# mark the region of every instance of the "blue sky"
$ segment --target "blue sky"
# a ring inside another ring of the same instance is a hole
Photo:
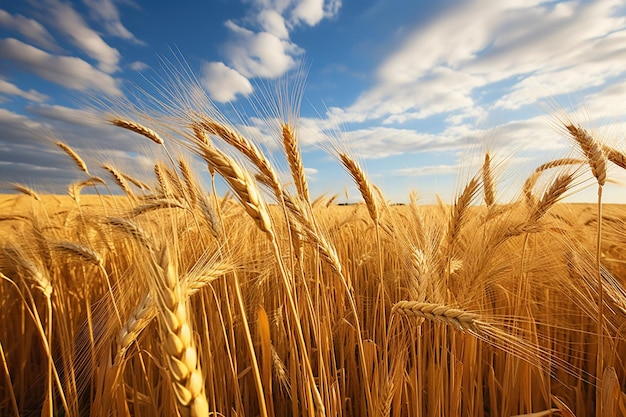
[[[49,143],[51,137],[67,142],[94,167],[109,162],[138,177],[149,175],[154,160],[145,141],[98,121],[93,104],[105,97],[133,99],[140,89],[155,95],[154,82],[163,78],[163,60],[194,73],[210,100],[227,115],[246,114],[231,121],[274,154],[280,170],[287,168],[262,116],[255,114],[253,103],[263,102],[279,80],[292,79],[299,69],[306,69],[299,132],[312,193],[332,195],[345,189],[355,200],[359,194],[326,149],[329,142],[340,143],[359,157],[371,178],[391,201],[405,201],[412,189],[429,202],[438,193],[447,201],[478,167],[486,150],[491,151],[499,173],[498,190],[503,202],[516,193],[525,176],[539,164],[555,158],[576,155],[551,113],[557,108],[566,108],[574,120],[592,129],[600,140],[625,150],[626,64],[626,8],[621,1],[447,0],[441,2],[392,0],[219,0],[208,2],[184,1],[89,0],[26,0],[0,6],[0,182],[18,182],[59,193],[81,176],[61,152]],[[617,169],[610,169],[611,185],[605,190],[606,201],[623,202],[625,176]],[[593,201],[595,194],[591,180],[580,185],[574,199]]]

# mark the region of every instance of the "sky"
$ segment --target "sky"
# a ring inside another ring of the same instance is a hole
[[[340,194],[340,200],[358,200],[358,192],[329,149],[333,143],[357,157],[371,179],[391,202],[405,202],[412,190],[426,203],[438,196],[448,202],[479,168],[486,151],[493,157],[498,198],[502,203],[519,194],[520,184],[537,165],[560,157],[581,157],[558,124],[565,117],[590,129],[598,140],[626,151],[624,118],[626,101],[626,8],[622,1],[454,0],[431,1],[379,0],[222,0],[208,1],[74,0],[22,0],[0,4],[0,190],[17,181],[41,191],[64,192],[70,183],[85,178],[53,143],[62,139],[84,158],[96,175],[107,175],[97,168],[107,162],[137,177],[149,179],[155,159],[149,142],[101,120],[110,103],[130,102],[153,111],[156,102],[146,98],[184,95],[181,89],[171,92],[177,77],[188,84],[197,83],[209,103],[269,153],[288,182],[287,167],[269,123],[280,98],[289,103],[300,99],[298,133],[312,196]],[[626,175],[612,166],[604,195],[604,201],[626,203]],[[581,180],[571,194],[571,201],[595,201],[596,191],[592,180]],[[286,98],[274,92],[280,87],[289,91]]]

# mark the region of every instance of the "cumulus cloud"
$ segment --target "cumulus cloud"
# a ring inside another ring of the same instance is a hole
[[[82,0],[89,7],[91,16],[95,19],[102,23],[108,34],[119,37],[137,44],[144,44],[144,42],[136,38],[121,22],[120,15],[117,7],[112,0]]]
[[[95,90],[114,95],[121,95],[117,81],[109,75],[93,67],[85,61],[79,58],[53,55],[13,38],[0,39],[0,58],[13,62],[21,69],[32,72],[45,79],[64,86],[70,89],[83,91]]]
[[[324,16],[324,0],[303,0],[296,4],[291,15],[293,20],[297,22],[300,21],[304,22],[310,26],[314,26],[322,20]]]
[[[281,39],[289,39],[289,34],[284,18],[276,10],[267,9],[260,11],[256,18],[264,31],[273,35]]]
[[[118,70],[118,65],[120,58],[120,54],[118,50],[108,45],[99,34],[89,27],[81,15],[78,14],[70,4],[57,0],[45,0],[39,5],[45,8],[48,23],[67,36],[70,42],[84,52],[91,58],[97,60],[99,69],[107,73],[112,73]]]
[[[226,25],[231,31],[235,38],[225,46],[227,60],[230,66],[248,78],[277,78],[295,66],[296,62],[294,58],[302,52],[298,46],[269,32],[262,32],[256,33],[240,26],[229,20]]]
[[[220,87],[214,85],[213,90],[220,90],[220,99],[214,98],[219,101],[227,101],[234,100],[238,93],[242,93],[241,88],[247,88],[238,75],[247,79],[258,78],[274,79],[281,76],[296,66],[304,50],[290,39],[290,32],[301,26],[316,26],[322,19],[336,16],[341,6],[341,0],[253,0],[252,9],[246,17],[236,20],[226,20],[225,25],[229,30],[230,36],[223,47],[226,68],[217,66],[211,70],[231,79],[237,78],[237,82]],[[235,70],[236,74],[225,70],[227,69]],[[233,87],[232,91],[227,90],[229,85]]]
[[[47,100],[48,96],[40,93],[33,89],[26,91],[21,89],[15,85],[5,80],[0,78],[0,94],[5,94],[17,96],[24,98],[30,101],[37,102],[43,102]]]
[[[31,42],[43,48],[54,51],[61,50],[56,44],[51,34],[40,23],[33,19],[27,18],[21,15],[12,15],[5,11],[0,9],[0,25],[17,32],[24,36]]]
[[[253,91],[252,86],[248,79],[235,70],[227,66],[221,62],[212,62],[208,63],[204,63],[202,67],[202,75],[201,82],[206,89],[213,100],[220,102],[227,102],[235,100],[237,94],[248,95]]]

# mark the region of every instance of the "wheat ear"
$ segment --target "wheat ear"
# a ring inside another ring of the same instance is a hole
[[[234,130],[216,121],[205,116],[201,116],[201,121],[193,126],[195,137],[199,142],[199,144],[208,147],[212,146],[208,138],[202,130],[221,138],[228,144],[236,149],[255,165],[261,174],[261,182],[270,188],[274,193],[280,202],[283,191],[277,173],[262,152],[248,139]],[[198,128],[198,123],[202,128]]]
[[[529,223],[535,223],[543,217],[551,207],[559,201],[567,190],[574,178],[573,174],[563,174],[556,178],[556,179],[546,191],[540,200],[533,208],[529,217]]]
[[[622,169],[626,169],[626,155],[622,152],[614,148],[604,145],[602,148],[605,154],[610,161],[614,164],[622,168]]]
[[[286,155],[298,194],[302,200],[308,203],[310,199],[308,186],[305,174],[304,167],[299,148],[297,137],[292,126],[287,123],[283,123],[281,127],[282,129],[282,137]]]
[[[607,167],[607,158],[599,144],[585,129],[580,126],[575,126],[570,124],[565,127],[569,132],[574,140],[578,143],[585,156],[594,176],[595,176],[599,185],[602,186],[606,183]]]
[[[372,186],[360,165],[353,159],[343,152],[339,152],[339,157],[341,162],[352,177],[360,192],[366,204],[370,217],[375,224],[378,224],[379,220],[379,213],[378,204],[374,194],[374,191]]]
[[[110,118],[109,122],[116,126],[132,131],[141,135],[149,139],[155,143],[159,145],[164,145],[164,141],[155,131],[140,124],[131,120],[119,118]]]
[[[148,293],[141,300],[126,320],[117,335],[118,351],[116,361],[120,359],[123,355],[137,339],[140,334],[158,314],[157,304],[152,294]],[[234,266],[227,262],[216,262],[208,267],[202,268],[196,273],[190,273],[181,282],[185,297],[189,298],[214,281],[235,270]]]
[[[204,417],[208,415],[208,403],[205,395],[204,380],[198,358],[198,353],[195,346],[188,307],[188,302],[178,278],[178,273],[175,261],[170,255],[169,251],[165,245],[157,254],[157,276],[156,297],[158,308],[158,319],[163,335],[163,341],[162,348],[168,362],[169,374],[178,402],[179,409],[182,415],[189,415],[193,417]]]
[[[41,202],[41,199],[39,195],[35,191],[28,187],[20,184],[12,184],[11,186],[13,190],[17,191],[28,196],[29,196],[37,201]]]
[[[491,167],[491,157],[489,153],[486,153],[484,162],[482,168],[482,176],[483,180],[484,196],[485,203],[489,208],[494,204],[495,200],[495,195],[493,175]]]
[[[571,158],[561,158],[543,164],[536,168],[534,171],[526,180],[523,187],[523,192],[526,198],[527,203],[531,206],[536,205],[536,200],[532,192],[534,187],[542,172],[549,169],[561,166],[583,164],[581,163],[585,162],[579,159]]]
[[[232,159],[215,147],[201,145],[200,151],[205,160],[213,166],[216,170],[227,182],[246,211],[255,222],[260,229],[271,237],[271,241],[275,239],[271,222],[269,215],[256,186],[249,174]]]
[[[479,180],[475,177],[471,179],[457,199],[453,207],[449,222],[447,240],[449,247],[452,247],[460,231],[466,217],[469,206],[479,189]]]
[[[426,319],[434,321],[438,321],[452,325],[460,330],[476,331],[479,315],[444,305],[413,301],[399,301],[392,307],[392,314],[401,314],[406,316]]]
[[[86,174],[90,175],[86,164],[82,158],[68,145],[62,142],[58,141],[57,140],[56,145],[61,149],[71,158],[78,168]]]
[[[109,172],[115,181],[122,190],[131,200],[135,200],[135,195],[125,178],[124,175],[111,165],[106,164],[101,167]]]

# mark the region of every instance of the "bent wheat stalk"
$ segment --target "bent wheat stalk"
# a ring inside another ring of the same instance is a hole
[[[573,139],[577,142],[586,158],[592,172],[598,183],[597,200],[597,222],[596,245],[596,268],[598,287],[598,319],[597,326],[598,348],[597,363],[596,367],[599,381],[603,381],[600,376],[604,369],[604,294],[600,263],[602,232],[602,190],[606,182],[607,174],[607,157],[599,143],[583,128],[571,124],[565,126]],[[602,386],[597,388],[596,397],[596,415],[603,415],[603,403],[601,400]]]

